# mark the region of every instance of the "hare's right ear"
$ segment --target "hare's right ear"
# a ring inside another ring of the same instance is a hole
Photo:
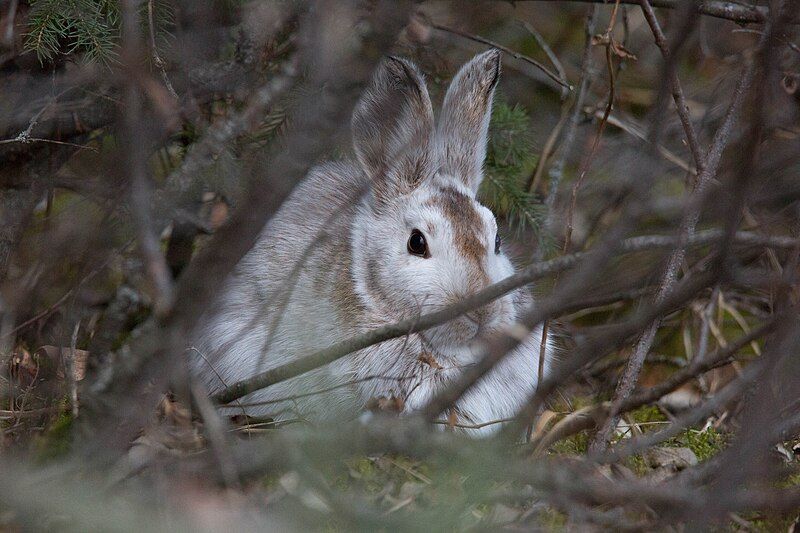
[[[356,155],[364,171],[373,181],[374,199],[379,203],[383,203],[397,196],[410,192],[433,172],[433,163],[430,153],[433,131],[433,113],[430,99],[422,76],[413,64],[400,58],[390,57],[381,62],[369,86],[355,108],[352,120],[353,142]]]

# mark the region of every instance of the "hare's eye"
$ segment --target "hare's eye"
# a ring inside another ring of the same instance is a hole
[[[423,234],[419,230],[415,229],[412,231],[407,244],[408,251],[412,254],[424,257],[428,257],[427,243]]]
[[[499,235],[500,234],[496,234],[495,241],[495,254],[499,254],[501,249],[501,239]]]

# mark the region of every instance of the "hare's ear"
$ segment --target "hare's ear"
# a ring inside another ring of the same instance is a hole
[[[364,171],[373,181],[373,193],[377,202],[382,203],[402,194],[410,192],[422,181],[433,173],[433,162],[430,156],[430,146],[433,135],[433,113],[430,99],[423,77],[413,64],[400,58],[390,57],[381,62],[369,86],[357,105],[352,118],[353,142],[356,155]]]
[[[452,81],[445,97],[442,112],[436,134],[436,144],[442,172],[461,179],[467,187],[476,192],[483,178],[483,165],[486,154],[487,138],[494,92],[500,73],[500,52],[494,49],[478,55],[461,68]]]

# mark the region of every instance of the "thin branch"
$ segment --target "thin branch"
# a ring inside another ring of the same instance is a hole
[[[598,451],[593,453],[593,458],[599,462],[617,462],[623,458],[678,435],[687,428],[698,424],[735,400],[740,398],[744,391],[756,381],[764,367],[763,360],[759,360],[748,366],[742,374],[734,381],[726,386],[713,397],[700,406],[694,408],[676,419],[669,427],[657,432],[647,434],[641,437],[628,440],[610,452]]]
[[[173,281],[152,222],[150,210],[152,191],[147,163],[148,155],[145,142],[146,132],[143,122],[144,107],[141,94],[134,81],[140,73],[137,67],[142,51],[136,6],[134,0],[127,0],[122,3],[123,19],[123,58],[128,70],[128,82],[125,88],[125,109],[123,118],[128,147],[126,154],[127,159],[125,168],[130,185],[130,195],[131,212],[136,228],[138,242],[153,293],[156,315],[163,316],[171,309],[174,299]]]
[[[159,70],[165,85],[172,98],[179,99],[178,95],[175,90],[170,81],[165,68],[165,63],[160,56],[156,45],[154,15],[154,0],[148,0],[147,8],[148,18],[148,23],[151,51],[154,64]]]
[[[600,142],[615,99],[616,87],[616,78],[613,66],[612,46],[614,45],[613,31],[619,6],[619,0],[616,0],[607,29],[602,36],[605,46],[606,65],[609,78],[609,90],[607,103],[588,154],[584,159],[577,179],[573,185],[567,215],[563,249],[564,253],[569,253],[572,238],[574,214],[576,208],[577,196],[585,178]]]
[[[566,79],[553,72],[540,62],[523,54],[521,54],[495,42],[457,29],[434,23],[431,23],[431,27],[441,31],[450,33],[484,44],[494,47],[515,58],[521,60],[534,66],[559,85],[567,90],[572,91],[573,88]]]
[[[332,362],[354,352],[385,341],[428,329],[447,322],[547,275],[571,269],[586,259],[591,252],[582,252],[531,265],[525,269],[466,298],[439,311],[380,327],[342,341],[331,346],[233,384],[213,396],[215,402],[225,404],[258,390],[286,380]],[[674,246],[678,239],[670,236],[645,236],[624,240],[619,247],[620,254]],[[789,250],[800,242],[793,238],[767,237],[741,231],[737,236],[737,242],[744,245],[773,246]],[[704,245],[720,238],[723,232],[712,230],[697,233],[689,241],[689,245]],[[572,300],[563,304],[565,309],[572,309],[574,304]]]
[[[549,179],[549,184],[545,201],[548,211],[548,224],[552,226],[555,215],[555,203],[566,162],[571,155],[581,117],[581,111],[589,91],[594,70],[594,60],[592,52],[592,40],[594,36],[599,15],[599,7],[595,5],[589,8],[584,29],[584,45],[581,62],[580,78],[572,109],[564,139],[560,147],[560,157],[551,167],[548,173]]]
[[[703,15],[729,20],[740,24],[755,23],[766,23],[770,17],[769,8],[762,6],[748,5],[743,3],[720,0],[706,0],[693,3],[696,12]],[[667,9],[678,9],[681,4],[681,0],[654,0],[650,3],[655,7]],[[547,2],[565,2],[563,1],[600,4],[608,4],[607,0],[535,0]],[[621,3],[626,4],[639,5],[640,0],[622,0]],[[800,20],[796,16],[791,22],[797,24]],[[529,0],[515,0],[519,1],[531,1]]]
[[[661,382],[628,398],[619,405],[618,410],[620,414],[657,402],[663,397],[688,382],[713,369],[732,363],[734,355],[756,340],[764,337],[776,329],[777,323],[777,316],[726,346],[708,355],[706,359],[694,359],[689,365],[678,370]],[[573,413],[554,426],[551,431],[533,444],[535,453],[539,453],[558,441],[580,431],[591,428],[608,416],[611,406],[611,401],[597,405],[589,406]]]
[[[568,80],[567,75],[560,61],[542,35],[529,23],[523,20],[521,22],[523,26],[534,38],[545,53],[557,72],[560,79],[563,80]],[[569,92],[566,87],[562,91],[562,98],[566,97]]]
[[[704,196],[718,170],[722,154],[728,143],[736,122],[738,112],[744,101],[754,73],[754,64],[745,68],[734,92],[734,96],[722,124],[716,133],[711,147],[705,161],[706,165],[698,177],[690,197],[700,197]],[[616,412],[617,408],[634,390],[645,359],[653,343],[660,321],[656,319],[644,332],[637,343],[634,351],[620,379],[612,401],[611,415],[592,441],[591,448],[596,453],[606,448],[618,419]],[[659,286],[659,290],[655,299],[656,304],[662,301],[674,287],[677,281],[679,268],[685,257],[685,247],[683,243],[689,241],[694,234],[700,215],[700,209],[694,206],[690,198],[687,202],[690,206],[682,222],[678,233],[679,243],[670,256]]]
[[[28,137],[22,138],[20,136],[10,139],[0,140],[0,144],[19,143],[25,144],[29,143],[38,142],[69,146],[81,149],[86,149],[97,153],[100,151],[94,148],[84,145],[63,141],[33,137]]]
[[[646,134],[634,125],[630,124],[614,114],[610,114],[607,120],[608,124],[612,125],[637,138],[648,143],[651,143]],[[672,152],[661,144],[655,144],[654,146],[658,153],[667,161],[674,164],[682,170],[693,175],[697,174],[696,169],[691,167],[688,163]],[[590,108],[585,111],[592,113],[595,118],[601,119],[605,111],[599,109],[593,112]]]
[[[653,10],[651,3],[647,0],[640,0],[641,9],[652,32],[656,43],[665,60],[670,85],[677,112],[686,136],[686,140],[692,154],[698,174],[703,172],[705,162],[697,135],[692,124],[688,106],[674,63],[673,52],[670,47]]]

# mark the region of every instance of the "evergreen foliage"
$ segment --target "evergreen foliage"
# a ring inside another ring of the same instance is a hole
[[[54,60],[57,56],[74,55],[80,56],[82,60],[108,63],[116,59],[119,42],[121,18],[119,0],[30,0],[31,9],[28,21],[28,30],[25,40],[25,50],[35,52],[42,63]],[[166,2],[158,1],[154,3],[154,24],[159,33],[173,20],[172,10]],[[141,4],[142,23],[146,24],[147,1]]]
[[[542,226],[545,217],[544,206],[526,187],[527,178],[535,166],[538,156],[534,153],[530,125],[530,119],[526,110],[519,103],[512,106],[499,97],[494,105],[490,129],[484,180],[480,193],[485,202],[500,216],[505,216],[511,226],[521,232],[527,228],[532,229],[541,241],[545,233]]]
[[[80,53],[86,60],[106,62],[114,59],[119,31],[119,4],[114,0],[31,0],[31,10],[28,23],[29,29],[25,44],[27,50],[35,52],[41,62],[53,60],[57,54]]]

